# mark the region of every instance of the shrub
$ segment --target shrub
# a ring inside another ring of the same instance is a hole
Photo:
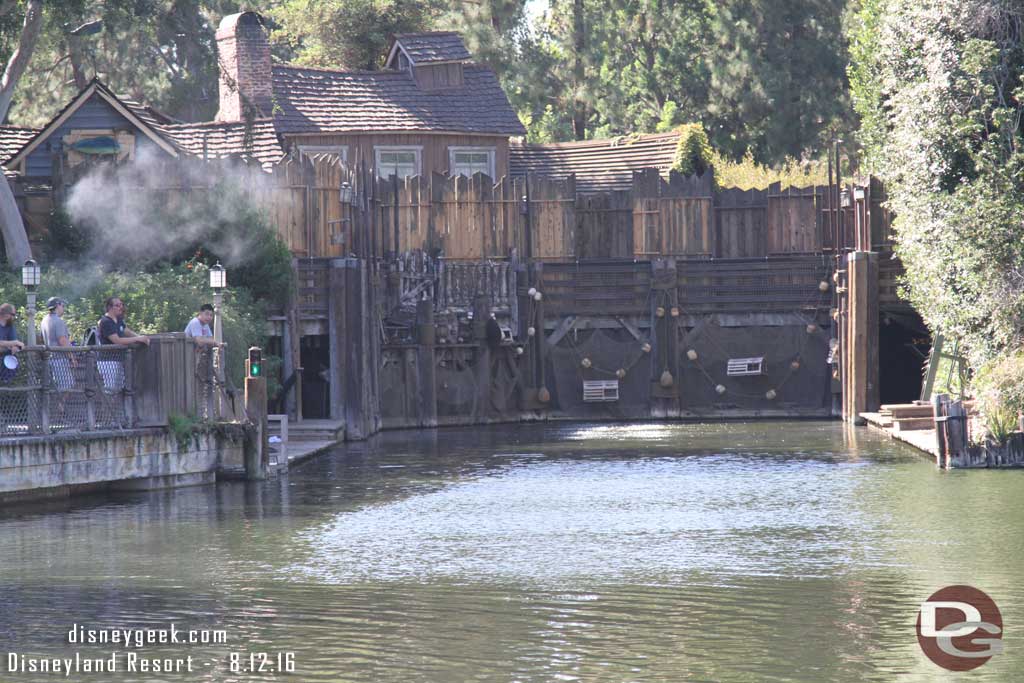
[[[678,127],[679,136],[674,163],[672,169],[684,175],[702,175],[713,166],[712,150],[706,133],[702,125],[698,123],[689,123]]]
[[[81,340],[85,333],[104,313],[104,299],[115,295],[123,299],[126,305],[125,319],[130,328],[141,334],[182,331],[201,305],[211,300],[208,271],[203,264],[188,263],[180,266],[165,266],[147,273],[108,272],[95,265],[71,271],[55,267],[44,268],[38,299],[37,330],[45,311],[45,300],[52,296],[59,296],[69,301],[64,318],[73,339]],[[224,339],[228,346],[227,373],[237,386],[242,384],[246,351],[251,345],[265,346],[265,313],[245,288],[232,286],[226,292],[222,311]],[[24,339],[25,291],[20,282],[20,273],[4,271],[0,279],[0,300],[12,303],[19,308],[20,338]]]
[[[1024,412],[1024,349],[986,363],[978,372],[974,380],[973,387],[979,403],[979,407],[988,431],[997,442],[1004,443],[1008,433],[1016,429],[1018,415]]]
[[[754,159],[752,154],[749,150],[740,161],[734,161],[714,152],[712,158],[717,186],[724,188],[736,188],[744,190],[755,189],[766,189],[774,183],[780,183],[781,187],[805,187],[828,184],[827,162],[819,160],[797,160],[788,158],[779,166],[771,167],[760,165]]]

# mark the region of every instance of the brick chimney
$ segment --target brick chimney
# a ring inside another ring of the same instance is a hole
[[[260,16],[254,12],[244,12],[223,17],[216,33],[219,71],[219,108],[216,121],[242,121],[247,108],[252,108],[255,116],[270,116],[272,104],[272,81],[270,47]]]

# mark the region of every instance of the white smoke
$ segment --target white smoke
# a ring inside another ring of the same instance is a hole
[[[266,173],[226,161],[209,162],[170,160],[142,147],[131,163],[115,167],[102,165],[89,172],[71,187],[65,208],[74,226],[89,230],[93,246],[88,260],[110,266],[144,262],[152,262],[171,257],[197,241],[204,241],[227,266],[243,263],[253,251],[255,237],[246,235],[244,230],[224,231],[223,226],[237,221],[270,195],[271,183]]]

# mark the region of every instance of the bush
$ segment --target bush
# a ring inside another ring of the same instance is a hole
[[[997,442],[1005,443],[1005,438],[1008,433],[1016,430],[1018,414],[1024,413],[1024,349],[987,363],[978,371],[972,387],[979,402],[979,408],[989,432]]]
[[[828,184],[828,163],[820,160],[797,160],[788,158],[778,167],[761,166],[754,159],[750,151],[738,162],[724,157],[716,152],[711,156],[717,185],[723,188],[736,188],[744,190],[755,189],[763,190],[775,183],[780,183],[781,187],[805,187]]]
[[[203,264],[187,263],[180,266],[167,266],[148,272],[131,273],[106,271],[96,266],[70,271],[54,267],[44,268],[38,299],[37,329],[45,313],[45,301],[52,296],[59,296],[69,301],[64,318],[73,339],[81,340],[88,329],[95,325],[104,312],[104,300],[115,295],[123,299],[126,305],[125,319],[131,329],[141,334],[182,331],[201,305],[211,300],[208,270]],[[264,310],[243,287],[231,287],[226,291],[222,310],[224,339],[227,345],[227,374],[240,387],[244,376],[244,361],[248,346],[266,346]],[[14,304],[19,309],[20,337],[24,340],[26,293],[20,282],[20,273],[4,271],[0,279],[0,300]]]
[[[672,169],[686,176],[695,175],[703,175],[713,166],[712,150],[706,133],[702,125],[698,123],[690,123],[678,127],[679,136],[674,163]]]

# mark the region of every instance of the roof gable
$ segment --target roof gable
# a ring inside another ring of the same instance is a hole
[[[83,90],[34,136],[25,143],[4,165],[13,167],[19,164],[34,150],[46,140],[65,123],[87,102],[94,96],[104,101],[138,130],[170,155],[177,158],[178,152],[174,145],[162,137],[155,128],[156,118],[151,116],[146,116],[147,109],[133,103],[130,105],[121,100],[96,78]],[[145,118],[150,118],[148,124]]]
[[[396,35],[387,60],[387,68],[395,68],[394,62],[400,49],[414,65],[461,61],[470,60],[471,56],[462,39],[461,35],[455,32],[427,32],[423,33],[409,33]]]

